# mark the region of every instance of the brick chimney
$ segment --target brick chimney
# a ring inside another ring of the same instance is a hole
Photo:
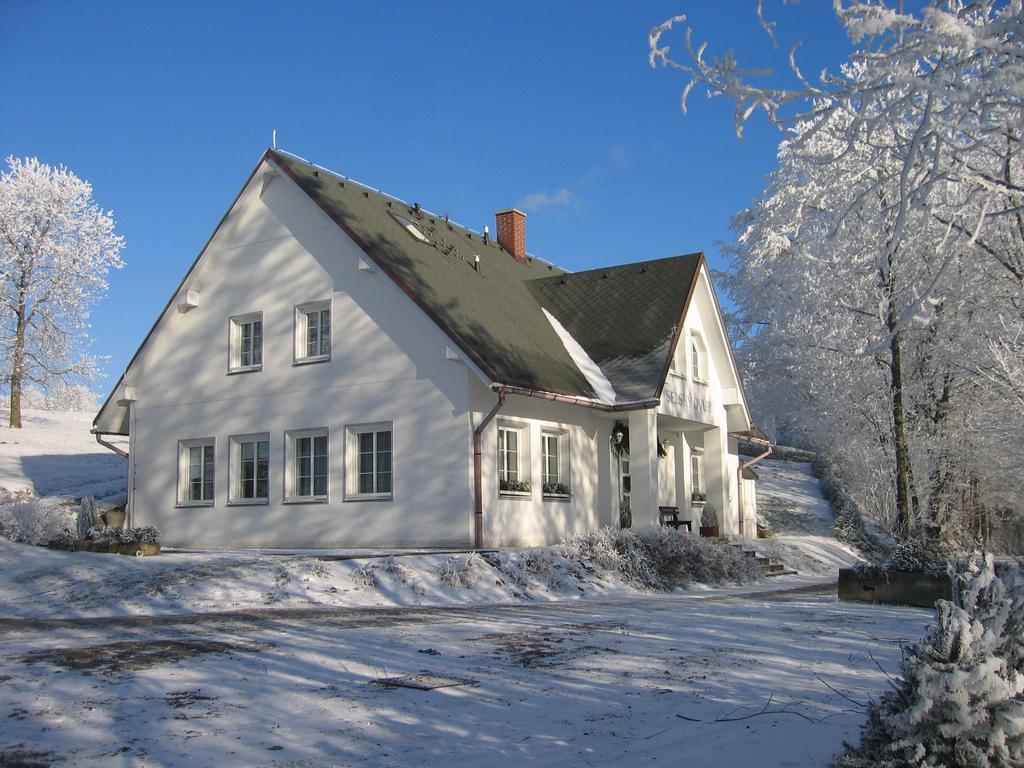
[[[526,243],[525,222],[526,214],[518,209],[513,208],[496,212],[497,242],[508,251],[518,262],[526,263]]]

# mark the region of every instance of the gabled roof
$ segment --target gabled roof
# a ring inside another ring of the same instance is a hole
[[[493,240],[485,244],[481,236],[427,212],[368,189],[286,153],[271,151],[268,158],[291,178],[411,299],[417,303],[492,382],[526,389],[591,399],[599,397],[542,311],[547,309],[601,368],[617,393],[617,403],[657,398],[676,336],[703,257],[696,254],[572,274],[533,259],[519,263]],[[407,231],[408,221],[426,238],[425,242]]]
[[[497,243],[452,222],[371,189],[287,153],[267,149],[222,220],[222,225],[265,161],[281,171],[361,248],[368,258],[417,304],[492,384],[588,400],[601,405],[643,406],[659,397],[680,330],[704,257],[696,254],[572,273],[538,260],[517,261]],[[568,332],[616,391],[614,405],[602,401],[559,332]],[[94,432],[105,410],[125,383],[126,376],[216,235],[216,229],[182,280],[94,419]],[[563,327],[558,332],[545,314],[546,309]],[[118,435],[128,433],[125,410]]]
[[[700,254],[676,257],[548,277],[528,282],[528,286],[538,303],[556,316],[599,366],[616,391],[619,400],[641,400],[657,397],[685,308],[701,262]]]

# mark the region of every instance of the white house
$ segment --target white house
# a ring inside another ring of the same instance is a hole
[[[497,240],[351,181],[283,151],[267,150],[171,298],[93,422],[95,434],[129,436],[129,522],[160,527],[165,544],[226,547],[485,546],[553,544],[563,535],[618,523],[625,503],[636,527],[659,524],[659,507],[675,507],[696,533],[704,505],[716,511],[722,535],[751,535],[754,530],[754,482],[744,478],[736,441],[749,438],[753,426],[704,257],[698,254],[570,273],[525,254],[525,214],[513,209],[497,213]]]

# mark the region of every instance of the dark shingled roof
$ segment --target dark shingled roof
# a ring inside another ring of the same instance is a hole
[[[530,281],[528,285],[540,305],[554,315],[600,367],[621,400],[639,400],[657,396],[666,371],[670,350],[700,263],[700,254],[689,255],[567,274]]]
[[[697,254],[571,274],[536,260],[519,263],[493,240],[485,245],[481,236],[286,154],[270,150],[269,157],[445,331],[465,355],[496,383],[565,395],[597,398],[595,391],[577,367],[540,308],[547,308],[601,367],[622,402],[652,398],[659,394],[672,344],[702,258]],[[430,242],[420,242],[404,228],[410,221]],[[474,267],[474,256],[480,256],[480,270]]]

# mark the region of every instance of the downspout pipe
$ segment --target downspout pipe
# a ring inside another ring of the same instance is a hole
[[[763,460],[772,454],[773,450],[771,443],[767,443],[766,450],[749,461],[740,464],[737,471],[737,485],[739,508],[739,513],[741,524],[743,519],[744,506],[743,482],[744,484],[743,474],[744,470]],[[756,536],[756,522],[754,535]]]
[[[484,431],[500,410],[504,406],[508,392],[504,387],[497,390],[498,400],[491,410],[474,430],[473,436],[474,484],[474,513],[473,522],[474,548],[479,549],[483,548],[483,500],[482,477],[482,435]]]
[[[102,433],[96,432],[94,434],[97,442],[102,446],[125,458],[128,458],[128,452],[103,439]]]

